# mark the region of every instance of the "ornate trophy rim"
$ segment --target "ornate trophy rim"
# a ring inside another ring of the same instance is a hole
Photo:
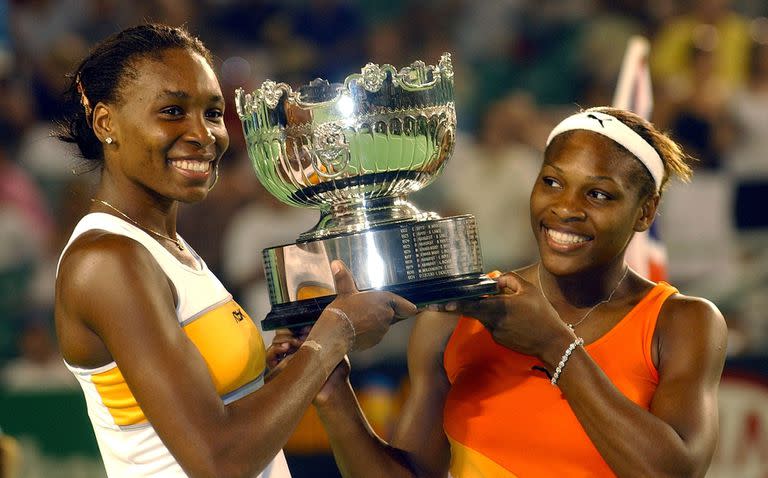
[[[243,125],[248,151],[258,178],[273,195],[289,205],[319,209],[322,216],[316,227],[301,234],[299,240],[304,241],[359,231],[387,224],[438,218],[438,214],[420,211],[404,199],[406,195],[424,187],[434,180],[451,154],[455,140],[456,120],[453,89],[454,72],[450,53],[443,53],[437,65],[428,65],[420,59],[399,70],[390,64],[367,63],[359,72],[348,75],[341,84],[318,78],[294,90],[289,84],[267,80],[250,94],[238,87],[235,99],[238,114]]]
[[[443,52],[437,65],[428,65],[423,61],[419,60],[399,69],[389,63],[381,65],[369,62],[359,72],[348,75],[342,83],[332,83],[319,77],[295,91],[289,84],[268,79],[263,82],[260,87],[248,94],[241,86],[235,90],[235,104],[239,119],[244,120],[263,106],[275,110],[284,94],[287,101],[307,109],[325,106],[339,102],[347,95],[352,95],[352,84],[357,84],[370,93],[375,93],[381,90],[389,73],[393,84],[407,91],[426,90],[435,87],[442,79],[453,83],[454,73],[450,52]],[[322,85],[336,88],[336,94],[332,98],[322,101],[308,101],[301,92],[302,88]]]

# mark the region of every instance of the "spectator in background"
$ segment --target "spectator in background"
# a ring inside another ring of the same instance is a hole
[[[0,208],[4,216],[12,216],[17,217],[24,232],[24,244],[16,244],[16,248],[10,244],[4,244],[0,246],[7,252],[0,254],[3,258],[10,254],[19,259],[25,256],[24,251],[31,248],[32,253],[39,258],[39,252],[47,247],[47,242],[52,231],[53,222],[45,198],[36,182],[24,169],[14,162],[15,157],[13,144],[15,140],[6,136],[10,132],[0,126],[2,138],[0,138]]]
[[[34,70],[44,62],[44,58],[53,50],[60,39],[88,28],[87,18],[81,14],[87,12],[89,0],[36,0],[34,1],[13,1],[13,7],[9,11],[9,17],[13,39],[14,47],[21,61],[22,71]]]
[[[727,117],[733,132],[724,155],[724,177],[733,188],[730,192],[728,216],[735,228],[733,241],[730,247],[738,250],[742,274],[737,281],[723,281],[732,285],[726,299],[739,311],[738,320],[732,321],[743,332],[745,350],[754,354],[764,354],[768,347],[768,321],[765,314],[768,294],[768,253],[765,248],[768,243],[768,213],[765,207],[768,201],[768,20],[764,17],[753,20],[751,31],[753,42],[751,47],[749,77],[745,87],[736,91],[727,105]]]
[[[578,67],[576,80],[582,84],[582,89],[579,95],[583,104],[610,104],[617,83],[617,79],[629,40],[632,36],[645,34],[647,30],[648,12],[647,2],[635,0],[600,0],[595,2],[594,10],[581,24],[579,38],[579,47],[577,53]]]
[[[715,32],[716,46],[711,50],[714,75],[722,81],[729,89],[743,85],[747,76],[749,44],[748,20],[731,8],[732,0],[698,0],[689,2],[689,9],[682,14],[671,18],[662,25],[655,37],[650,58],[652,72],[656,81],[663,85],[667,80],[683,75],[694,75],[694,60],[690,55],[690,45],[703,27]]]
[[[457,145],[453,157],[447,165],[444,174],[424,194],[440,195],[431,201],[436,205],[442,204],[444,211],[473,214],[477,221],[483,261],[487,267],[509,270],[530,262],[537,257],[536,244],[530,229],[528,207],[530,193],[539,170],[541,150],[550,126],[543,118],[531,96],[522,92],[517,92],[497,101],[488,108],[479,130],[477,142],[471,142],[469,138]]]
[[[768,18],[760,18],[752,21],[753,41],[750,49],[749,74],[746,84],[735,92],[726,104],[726,116],[732,129],[726,153],[725,169],[739,180],[746,180],[757,177],[768,177],[768,125]]]
[[[9,0],[0,0],[0,47],[1,55],[8,55],[10,47],[10,27],[8,19],[9,17]]]
[[[687,51],[687,68],[657,82],[658,93],[655,103],[655,120],[670,132],[688,154],[697,159],[691,166],[697,170],[690,185],[673,184],[666,193],[667,201],[662,205],[659,223],[663,241],[667,249],[670,279],[691,294],[705,296],[716,302],[729,294],[729,288],[723,284],[737,284],[741,271],[736,236],[732,218],[732,183],[722,168],[724,153],[730,137],[726,109],[736,84],[729,81],[718,69],[717,60],[723,53],[722,41],[727,40],[714,25],[700,23],[691,30]],[[702,215],[691,215],[692,210],[707,211]]]
[[[25,322],[18,337],[18,344],[19,356],[9,361],[0,372],[0,384],[5,390],[13,392],[43,392],[52,390],[71,389],[78,389],[77,381],[66,367],[53,339],[52,332],[47,322],[32,319]]]
[[[74,32],[63,33],[51,46],[50,49],[36,59],[34,73],[28,88],[20,89],[18,102],[23,102],[23,107],[30,117],[19,134],[19,142],[16,154],[18,163],[34,177],[44,193],[47,206],[54,216],[59,213],[58,207],[61,193],[72,179],[72,170],[77,168],[76,164],[66,159],[56,160],[52,158],[72,158],[75,151],[51,137],[51,123],[62,111],[61,93],[66,89],[66,74],[74,68],[78,59],[88,50],[82,37]]]
[[[19,127],[14,121],[15,108],[0,109],[0,361],[14,354],[14,333],[18,328],[18,323],[29,310],[30,298],[30,286],[48,249],[53,227],[52,219],[42,191],[34,179],[15,161]],[[13,93],[6,80],[0,80],[0,102],[10,106],[18,102],[6,96]]]
[[[725,107],[733,88],[722,75],[718,74],[715,62],[721,39],[716,29],[709,25],[701,25],[696,28],[688,48],[690,70],[668,78],[659,85],[659,97],[656,102],[656,118],[658,123],[671,130],[671,134],[675,137],[690,155],[698,159],[694,168],[715,170],[720,168],[727,130],[724,129]]]
[[[260,185],[251,170],[249,162],[241,161],[237,167],[242,173],[231,175],[244,185],[250,186],[250,200],[234,212],[226,226],[216,233],[220,236],[221,246],[222,276],[255,317],[262,318],[270,311],[269,299],[263,269],[262,249],[295,242],[300,234],[312,228],[319,220],[319,212],[314,209],[294,207],[282,203]]]
[[[78,59],[84,55],[87,50],[87,45],[83,37],[75,33],[67,33],[60,36],[57,40],[45,54],[39,57],[31,87],[35,110],[38,118],[48,124],[57,118],[62,108],[61,94],[66,88],[66,74],[73,69]]]
[[[382,65],[382,64],[401,65],[408,63],[408,59],[404,58],[406,54],[406,50],[402,32],[403,27],[400,23],[393,21],[383,21],[372,25],[370,30],[365,39],[365,45],[367,61]]]
[[[291,22],[293,35],[304,40],[317,53],[313,59],[312,74],[326,79],[332,82],[342,81],[345,76],[367,60],[362,57],[364,38],[364,30],[363,17],[357,2],[351,2],[343,0],[308,0],[302,8],[297,8],[291,16]]]

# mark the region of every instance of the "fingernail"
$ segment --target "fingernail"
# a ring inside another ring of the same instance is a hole
[[[453,302],[449,302],[445,304],[444,309],[447,311],[454,311],[458,309],[457,303]]]
[[[339,262],[335,260],[331,262],[331,268],[333,273],[335,274],[341,271],[341,266]]]

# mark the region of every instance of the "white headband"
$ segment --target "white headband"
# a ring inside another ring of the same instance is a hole
[[[656,187],[659,192],[664,175],[664,165],[658,153],[652,146],[633,130],[615,117],[601,112],[593,111],[584,111],[573,115],[560,122],[552,131],[547,140],[546,146],[559,134],[573,130],[586,130],[595,132],[611,139],[628,150],[643,164],[653,177]]]

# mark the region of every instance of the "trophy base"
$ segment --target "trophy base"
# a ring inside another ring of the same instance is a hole
[[[262,323],[265,330],[283,327],[294,327],[314,322],[324,307],[334,299],[336,292],[330,264],[334,259],[342,260],[351,272],[359,290],[387,290],[402,296],[418,305],[475,297],[496,292],[496,283],[484,275],[475,220],[470,214],[454,217],[407,221],[379,226],[363,231],[265,249],[263,255],[272,309]]]
[[[401,296],[419,306],[493,294],[497,292],[496,282],[482,274],[472,274],[466,276],[427,280],[414,283],[401,284],[380,288]],[[272,330],[280,328],[293,328],[300,327],[314,323],[327,305],[335,299],[335,294],[274,305],[261,324],[264,330]]]

